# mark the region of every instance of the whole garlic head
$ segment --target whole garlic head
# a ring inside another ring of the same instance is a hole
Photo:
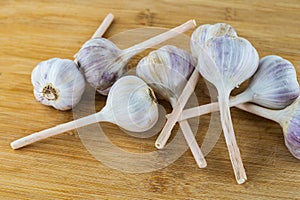
[[[194,58],[187,52],[174,46],[168,45],[162,47],[157,50],[153,51],[147,56],[142,59],[138,64],[136,72],[138,76],[144,80],[148,84],[158,93],[165,99],[169,101],[171,97],[172,98],[178,99],[189,78],[195,67],[196,63]]]
[[[34,88],[34,95],[37,101],[45,105],[54,107],[59,110],[67,110],[73,108],[80,100],[84,91],[85,87],[85,80],[83,76],[73,61],[66,59],[53,58],[42,62],[37,65],[32,72],[31,77],[31,81]]]
[[[100,93],[100,94],[107,95],[111,87],[115,81],[125,73],[126,69],[123,65],[126,65],[129,60],[124,61],[121,56],[122,51],[112,42],[110,40],[103,38],[94,38],[87,41],[76,55],[76,59],[80,68],[83,72],[88,83]]]
[[[106,120],[119,126],[129,131],[138,132],[143,132],[148,130],[152,128],[156,123],[158,119],[159,115],[158,109],[157,100],[153,91],[143,80],[135,76],[124,76],[116,81],[116,82],[112,87],[108,95],[106,106],[99,112]]]
[[[253,99],[252,101],[262,106],[272,109],[280,109],[284,108],[292,103],[296,100],[299,95],[299,85],[297,79],[297,75],[294,67],[289,61],[282,58],[278,56],[272,55],[264,57],[260,61],[259,66],[257,71],[251,79],[251,81],[247,90],[249,91],[253,91]]]

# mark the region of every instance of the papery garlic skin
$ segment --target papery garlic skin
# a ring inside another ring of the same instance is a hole
[[[167,45],[162,47],[157,50],[153,51],[147,56],[145,57],[138,63],[136,71],[137,75],[144,80],[148,84],[158,93],[166,100],[170,101],[170,98],[178,99],[190,76],[194,69],[196,64],[195,60],[188,52],[171,45]]]
[[[53,58],[42,62],[37,65],[32,72],[31,77],[31,81],[34,88],[34,95],[37,101],[45,105],[54,107],[59,110],[68,110],[74,108],[80,100],[85,89],[85,81],[84,77],[78,69],[77,65],[73,61],[66,59]]]
[[[273,55],[264,57],[260,61],[259,66],[257,71],[252,78],[249,87],[246,89],[254,92],[252,101],[262,106],[272,109],[280,109],[284,108],[292,103],[296,100],[299,95],[299,85],[297,79],[297,75],[294,67],[289,61],[282,58],[278,56]]]
[[[206,24],[199,26],[193,33],[191,37],[190,44],[192,55],[196,58],[198,58],[199,52],[200,50],[201,52],[201,46],[204,46],[207,41],[214,37],[219,37],[223,36],[228,37],[237,37],[237,34],[232,26],[228,24],[224,23],[217,23],[213,25],[207,24]]]
[[[107,95],[111,86],[120,76],[124,74],[125,68],[124,70],[124,65],[126,65],[128,61],[124,61],[120,56],[122,52],[114,43],[104,38],[94,38],[89,40],[84,44],[80,50],[75,56],[78,65],[83,72],[88,83],[97,90],[100,94]]]
[[[116,82],[112,87],[110,91],[108,96],[106,105],[101,112],[105,115],[109,115],[108,119],[110,119],[109,121],[116,124],[121,127],[129,131],[136,132],[143,132],[148,130],[152,128],[156,123],[159,117],[158,106],[157,100],[153,91],[143,80],[135,76],[124,76],[116,81]]]

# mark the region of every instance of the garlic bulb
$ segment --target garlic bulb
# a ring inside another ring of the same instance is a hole
[[[245,104],[241,104],[237,106],[238,108],[246,111],[263,117],[274,121],[280,124],[283,130],[283,132],[285,140],[285,144],[288,149],[292,155],[296,158],[300,160],[300,105],[300,99],[299,97],[296,101],[287,107],[281,110],[273,110],[265,108],[252,104],[249,103]]]
[[[205,51],[204,49],[207,42],[213,38],[220,37],[236,37],[236,34],[234,30],[230,25],[226,24],[218,23],[219,24],[212,25],[206,24],[208,25],[202,25],[195,30],[193,34],[190,42],[192,54],[196,60],[200,51]],[[157,148],[163,148],[166,143],[171,135],[171,131],[177,122],[182,111],[189,98],[193,92],[197,84],[200,75],[197,70],[194,70],[182,93],[178,99],[178,103],[173,109],[172,113],[170,114],[166,124],[157,139],[155,144]]]
[[[245,39],[237,37],[217,37],[208,41],[205,46],[205,51],[200,51],[199,55],[197,68],[203,77],[211,83],[214,84],[218,92],[218,99],[220,110],[221,122],[229,153],[235,174],[236,179],[239,184],[244,183],[247,179],[240,154],[235,138],[229,107],[229,97],[230,93],[233,89],[252,76],[257,69],[259,60],[258,54],[254,47]]]
[[[174,46],[168,45],[162,47],[155,51],[152,51],[149,55],[145,57],[138,63],[136,71],[137,75],[142,78],[145,82],[153,88],[156,93],[161,95],[165,99],[169,101],[174,108],[180,95],[185,85],[193,70],[195,65],[195,61],[189,53]],[[201,168],[206,167],[207,164],[204,157],[202,152],[198,145],[193,133],[188,122],[189,121],[181,121],[179,124],[186,140],[199,167]]]
[[[292,103],[298,98],[299,94],[299,84],[298,84],[296,71],[293,65],[289,61],[282,58],[278,56],[270,55],[272,56],[267,56],[261,59],[259,65],[258,69],[254,75],[250,80],[249,86],[245,91],[238,95],[230,99],[230,106],[235,106],[243,103],[250,102],[266,107],[270,109],[281,109],[286,107]],[[198,116],[219,110],[219,107],[217,103],[213,103],[196,107],[185,110],[182,113],[181,119],[186,119]]]
[[[37,65],[34,69],[32,73],[31,78],[32,84],[34,88],[34,95],[37,100],[41,103],[48,106],[52,106],[59,110],[68,110],[73,108],[80,100],[85,88],[85,80],[83,76],[79,70],[76,62],[66,59],[54,58],[42,62]],[[114,17],[112,14],[108,14],[104,20],[98,28],[94,34],[92,38],[101,37],[108,28],[112,22]]]
[[[182,33],[190,29],[195,27],[195,20],[191,20],[183,24],[164,33],[140,43],[133,46],[124,50],[120,50],[118,47],[108,40],[102,38],[98,38],[92,39],[86,42],[80,50],[76,56],[76,59],[80,68],[82,69],[85,75],[87,82],[99,92],[100,94],[107,95],[110,89],[114,82],[118,79],[124,74],[126,70],[126,66],[129,61],[133,56],[146,49],[161,43]]]
[[[98,122],[111,122],[129,131],[138,132],[142,132],[151,129],[156,123],[158,119],[158,112],[157,101],[153,91],[144,81],[137,77],[133,76],[126,76],[119,79],[113,86],[108,96],[106,105],[102,110],[97,113],[60,125],[30,135],[15,141],[10,144],[13,149],[17,149],[49,137],[74,129]]]
[[[260,61],[258,70],[252,78],[249,86],[246,92],[252,93],[252,99],[251,101],[265,107],[272,109],[280,109],[284,108],[289,105],[295,101],[299,95],[299,85],[297,79],[297,74],[295,69],[293,65],[289,61],[282,58],[278,56],[273,55],[262,58]]]
[[[207,24],[206,24],[199,26],[193,33],[191,37],[190,43],[192,54],[195,58],[198,58],[199,53],[202,49],[200,47],[205,45],[205,43],[213,37],[218,37],[222,36],[229,37],[237,37],[237,33],[235,31],[233,27],[228,24],[224,23],[217,23],[213,25]]]
[[[70,109],[76,105],[80,100],[85,88],[85,80],[83,76],[73,61],[66,59],[53,58],[42,62],[37,65],[32,72],[31,77],[31,81],[34,88],[34,95],[37,101],[45,105],[52,106],[59,110],[66,110]]]
[[[195,68],[196,63],[192,56],[187,52],[176,47],[171,45],[167,45],[162,47],[157,50],[153,51],[147,56],[145,57],[138,63],[136,71],[137,75],[143,79],[147,83],[160,95],[165,99],[169,100],[174,98],[176,102],[191,74]]]

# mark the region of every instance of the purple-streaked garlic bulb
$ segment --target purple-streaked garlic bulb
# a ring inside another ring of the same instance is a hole
[[[45,105],[51,106],[59,110],[68,110],[72,108],[80,101],[85,88],[85,81],[84,77],[80,71],[78,70],[77,66],[73,61],[66,59],[53,58],[42,62],[37,65],[32,72],[31,77],[31,81],[34,88],[34,95],[37,101]]]
[[[259,65],[258,70],[255,74],[251,79],[250,83],[246,91],[248,96],[252,97],[250,101],[265,107],[272,109],[280,109],[284,108],[289,105],[295,101],[299,95],[299,85],[297,79],[297,74],[295,69],[292,63],[287,60],[275,55],[271,55],[265,57],[261,59]]]
[[[105,107],[100,111],[94,114],[63,124],[30,135],[15,141],[10,144],[13,149],[17,149],[22,147],[47,138],[73,129],[89,125],[90,124],[100,122],[111,122],[129,131],[138,132],[143,132],[152,128],[156,123],[159,115],[158,110],[157,101],[153,91],[143,80],[135,76],[124,76],[117,81],[113,86],[108,96]]]
[[[239,184],[244,183],[247,179],[240,153],[235,137],[229,106],[229,98],[231,91],[253,75],[257,69],[259,61],[259,57],[257,52],[250,42],[245,39],[238,37],[226,37],[221,37],[213,38],[206,43],[202,51],[199,52],[197,69],[203,77],[215,86],[218,92],[218,101],[220,109],[221,123],[227,146],[233,167],[236,179]]]
[[[108,40],[103,38],[98,38],[92,39],[86,42],[76,56],[76,59],[80,68],[82,69],[85,75],[87,82],[97,90],[100,94],[107,95],[110,89],[114,82],[118,79],[126,72],[126,68],[127,64],[132,57],[146,49],[161,43],[182,33],[190,29],[195,27],[195,20],[191,20],[181,25],[164,33],[140,43],[133,46],[124,50],[120,50],[115,44]]]
[[[278,56],[270,55],[272,56],[267,56],[261,59],[259,65],[258,69],[254,75],[250,80],[249,86],[245,91],[240,94],[236,96],[231,98],[229,103],[231,107],[247,102],[251,102],[270,109],[282,109],[288,106],[294,102],[298,98],[299,94],[299,84],[298,84],[296,71],[293,65],[289,61],[282,58]],[[217,103],[213,103],[211,104],[204,105],[184,110],[182,113],[181,119],[186,119],[190,118],[195,117],[219,110],[219,107]]]
[[[217,23],[212,25],[210,24],[205,24],[198,27],[193,33],[191,37],[190,43],[190,47],[192,52],[192,55],[196,58],[198,58],[199,53],[201,50],[200,46],[204,46],[207,41],[213,37],[218,37],[222,36],[229,37],[237,37],[237,33],[235,31],[233,27],[228,24],[224,23]]]
[[[176,104],[178,99],[190,76],[193,71],[196,64],[195,60],[188,52],[171,45],[167,45],[162,47],[157,50],[153,51],[147,56],[145,57],[138,63],[136,71],[137,75],[145,81],[149,85],[153,88],[155,92],[166,100],[170,102],[173,108]],[[202,168],[207,166],[206,162],[202,152],[198,145],[193,133],[188,122],[189,121],[181,121],[179,124],[185,138],[199,167]]]
[[[256,105],[248,103],[246,104],[241,104],[237,106],[238,108],[246,111],[263,117],[274,121],[280,124],[283,130],[284,137],[286,146],[292,155],[296,158],[300,160],[300,98],[298,98],[298,99],[293,102],[295,103],[293,103],[287,107],[281,110],[273,110],[269,109]]]
[[[67,59],[54,58],[42,62],[37,65],[32,72],[31,78],[32,84],[34,88],[34,95],[37,100],[44,105],[51,106],[59,110],[67,110],[71,109],[76,106],[79,101],[80,101],[85,89],[85,80],[83,75],[79,70],[77,65],[74,61]],[[108,14],[94,34],[92,38],[101,37],[108,28],[112,22],[114,17],[112,14]]]
[[[193,33],[190,43],[193,57],[197,60],[199,52],[203,50],[207,42],[213,38],[220,37],[235,37],[238,35],[231,26],[227,24],[221,23],[210,25],[208,24],[199,26]],[[180,114],[192,93],[193,93],[198,81],[200,76],[197,70],[194,70],[190,77],[190,78],[182,93],[178,99],[181,103],[174,107],[174,108],[168,119],[168,120],[161,133],[157,139],[155,144],[157,148],[163,148],[166,143],[171,135],[171,130],[175,125],[179,118]]]

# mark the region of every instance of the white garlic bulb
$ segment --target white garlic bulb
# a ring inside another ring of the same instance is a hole
[[[171,45],[167,45],[162,47],[157,50],[153,51],[147,56],[142,59],[138,64],[136,71],[137,75],[140,77],[156,91],[165,99],[169,101],[174,98],[176,102],[180,95],[196,65],[195,59],[187,52],[176,47]]]
[[[259,66],[257,71],[251,79],[249,86],[245,92],[253,93],[252,94],[253,99],[251,101],[265,107],[272,109],[280,109],[284,108],[289,105],[295,101],[299,95],[299,84],[298,84],[296,71],[292,63],[287,60],[274,55],[264,57],[260,61]]]
[[[162,47],[157,50],[153,51],[147,56],[142,59],[138,64],[136,72],[139,77],[140,77],[148,84],[153,88],[156,93],[161,95],[165,99],[169,101],[172,107],[175,107],[178,99],[190,76],[194,69],[195,64],[196,64],[195,60],[189,53],[174,46],[168,45]],[[188,121],[181,121],[179,124],[185,138],[191,150],[196,162],[201,169],[207,166],[206,161],[200,148],[197,143]]]
[[[233,27],[228,24],[224,23],[217,23],[213,25],[207,24],[206,24],[199,26],[193,33],[191,37],[190,44],[192,55],[197,59],[201,50],[201,46],[204,46],[206,42],[212,38],[213,37],[218,37],[222,36],[227,37],[237,37],[237,33],[235,31]]]
[[[37,101],[43,104],[48,106],[52,106],[59,110],[66,110],[70,109],[76,105],[80,100],[85,88],[85,80],[82,74],[78,69],[76,64],[73,61],[66,59],[53,58],[42,62],[37,65],[32,72],[31,77],[31,81],[34,88],[34,95]]]
[[[135,76],[126,76],[121,78],[114,84],[109,93],[105,107],[97,113],[60,125],[30,135],[15,141],[10,144],[13,149],[17,149],[30,144],[55,135],[77,128],[98,122],[111,122],[129,131],[136,132],[143,132],[152,128],[156,123],[159,115],[158,110],[157,101],[153,91],[143,80]]]

